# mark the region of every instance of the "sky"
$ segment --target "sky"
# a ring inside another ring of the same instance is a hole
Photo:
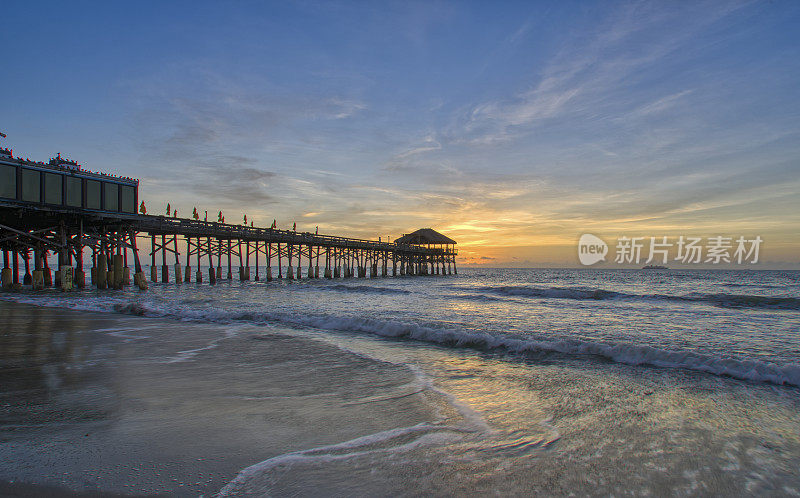
[[[491,266],[578,266],[577,241],[588,232],[612,244],[620,237],[762,237],[759,268],[800,268],[800,16],[800,1],[560,2],[177,2],[46,2],[7,0],[0,8],[3,74],[0,80],[0,130],[9,135],[0,145],[13,147],[16,155],[44,161],[59,152],[91,169],[140,178],[140,195],[151,214],[163,212],[168,202],[187,218],[194,207],[214,220],[221,209],[228,222],[241,222],[244,214],[257,225],[288,227],[363,238],[394,237],[428,226],[458,241],[460,263]]]

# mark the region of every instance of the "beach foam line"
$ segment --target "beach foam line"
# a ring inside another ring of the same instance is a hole
[[[411,292],[407,290],[376,286],[364,285],[353,285],[336,284],[332,285],[323,285],[315,286],[313,290],[323,290],[343,292],[365,293],[388,294],[410,294]]]
[[[792,363],[780,365],[768,361],[738,359],[704,354],[688,351],[671,351],[644,345],[604,343],[576,339],[564,340],[551,340],[435,326],[399,320],[385,320],[348,316],[313,315],[252,311],[229,311],[215,308],[201,309],[170,308],[159,303],[112,303],[98,299],[92,306],[89,301],[81,301],[80,306],[65,306],[74,309],[97,311],[108,311],[141,316],[174,318],[179,320],[220,323],[247,322],[257,324],[279,324],[335,331],[354,332],[390,338],[415,340],[441,346],[518,354],[552,352],[573,356],[595,356],[623,364],[692,370],[744,380],[800,387],[800,364]],[[63,300],[44,300],[19,296],[14,301],[37,305],[64,307]]]
[[[458,436],[456,432],[464,432],[454,428],[424,422],[413,426],[396,428],[356,438],[343,442],[279,455],[253,465],[244,469],[218,493],[218,497],[238,496],[242,494],[267,493],[268,481],[258,489],[252,489],[258,484],[254,481],[276,467],[289,466],[300,463],[322,463],[340,460],[345,460],[369,454],[404,452],[425,446],[448,443]],[[402,442],[411,437],[410,441]],[[397,440],[396,444],[391,443]]]
[[[226,330],[223,336],[214,339],[204,346],[192,349],[177,352],[176,355],[166,360],[166,363],[176,363],[190,360],[203,351],[209,350],[218,347],[220,342],[224,340],[229,339],[236,336],[236,331]]]
[[[779,365],[757,360],[744,360],[708,355],[687,351],[670,351],[648,346],[625,344],[610,344],[579,340],[561,340],[553,341],[447,328],[436,328],[410,322],[392,321],[353,317],[327,317],[300,316],[283,318],[278,321],[324,329],[368,333],[384,337],[410,339],[444,346],[491,351],[518,353],[555,352],[568,355],[592,355],[625,364],[692,370],[744,380],[757,381],[783,385],[800,386],[800,364]]]
[[[800,364],[778,365],[774,363],[757,360],[745,360],[709,355],[688,351],[672,351],[643,345],[602,343],[575,339],[555,341],[451,328],[442,328],[399,320],[385,320],[357,317],[320,315],[297,315],[281,313],[231,312],[216,310],[187,312],[178,313],[176,317],[225,322],[244,320],[259,323],[275,322],[288,325],[303,326],[326,330],[364,333],[383,337],[415,340],[443,346],[520,354],[544,352],[554,352],[573,356],[588,355],[600,357],[619,363],[638,366],[650,366],[691,370],[739,379],[800,387]],[[126,306],[121,306],[117,311],[126,312]],[[138,315],[140,305],[134,305]]]
[[[780,296],[764,296],[745,294],[717,293],[710,294],[702,293],[692,293],[684,295],[654,294],[634,294],[601,289],[584,288],[524,286],[485,286],[474,289],[477,291],[507,297],[568,299],[579,300],[661,300],[683,302],[691,302],[729,308],[752,308],[786,310],[800,310],[800,298]],[[468,298],[474,299],[475,295],[467,294]]]

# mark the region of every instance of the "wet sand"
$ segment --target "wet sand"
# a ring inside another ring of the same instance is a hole
[[[101,494],[209,496],[215,494],[244,468],[277,455],[337,443],[399,427],[408,427],[434,418],[421,393],[412,391],[413,375],[408,369],[352,354],[323,343],[244,325],[212,325],[38,307],[0,301],[0,495],[18,496],[97,496]]]
[[[0,495],[25,496],[125,495],[320,496],[650,495],[798,495],[797,463],[800,459],[800,399],[796,388],[666,368],[634,367],[597,358],[542,353],[527,355],[503,354],[311,328],[277,328],[250,309],[236,309],[230,325],[218,302],[189,292],[180,298],[185,317],[215,318],[212,324],[27,306],[0,301],[5,328],[0,329]],[[134,314],[146,311],[134,300],[117,309]]]

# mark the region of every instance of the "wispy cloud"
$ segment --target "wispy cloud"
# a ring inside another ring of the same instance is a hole
[[[693,37],[740,6],[736,3],[723,7],[702,4],[686,11],[643,3],[625,6],[596,25],[593,35],[566,39],[528,88],[509,98],[492,100],[475,105],[464,115],[457,118],[448,133],[453,140],[479,145],[504,143],[528,135],[540,126],[559,118],[582,119],[596,119],[604,113],[612,117],[639,108],[639,117],[665,109],[692,91],[687,89],[646,104],[636,102],[646,97],[645,92],[635,90],[633,83],[639,81],[649,68],[656,68],[663,59],[691,45]]]
[[[646,104],[642,105],[626,116],[627,119],[635,119],[662,112],[674,107],[682,98],[692,93],[694,91],[690,89],[668,95]]]
[[[366,237],[394,235],[429,225],[453,235],[474,262],[530,261],[530,256],[482,252],[487,245],[530,251],[542,246],[572,247],[577,232],[642,234],[735,227],[778,231],[780,223],[800,224],[788,214],[799,186],[792,179],[796,177],[797,127],[788,111],[785,124],[760,118],[757,94],[750,112],[741,100],[719,94],[731,69],[723,64],[713,67],[716,47],[738,30],[716,26],[740,7],[739,3],[703,3],[678,6],[646,2],[628,2],[582,16],[570,14],[567,23],[542,45],[537,17],[519,17],[483,48],[467,72],[444,57],[440,62],[482,81],[457,83],[432,69],[429,76],[453,85],[419,97],[430,83],[412,68],[436,66],[436,22],[413,27],[397,39],[412,38],[414,56],[405,61],[410,70],[397,85],[378,74],[386,69],[384,63],[367,67],[332,58],[337,63],[314,71],[315,77],[347,83],[335,90],[325,87],[274,87],[269,77],[255,85],[216,75],[190,93],[169,84],[148,90],[138,126],[162,172],[150,175],[171,187],[182,185],[189,203],[199,197],[213,205],[247,210],[248,219],[278,219],[279,224]],[[362,62],[375,54],[359,51],[355,59]],[[163,163],[173,166],[176,173],[164,172]],[[436,21],[450,20],[450,10]],[[524,51],[541,51],[527,58]]]
[[[411,156],[426,152],[438,150],[442,148],[441,144],[432,136],[428,135],[421,144],[416,145],[405,151],[395,155],[395,159],[405,159]]]

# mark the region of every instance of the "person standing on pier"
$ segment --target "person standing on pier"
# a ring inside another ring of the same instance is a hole
[[[144,201],[142,201],[139,209],[141,214],[145,216],[147,212],[146,207]]]
[[[166,215],[169,216],[170,216],[171,210],[171,206],[169,202],[166,208]]]

